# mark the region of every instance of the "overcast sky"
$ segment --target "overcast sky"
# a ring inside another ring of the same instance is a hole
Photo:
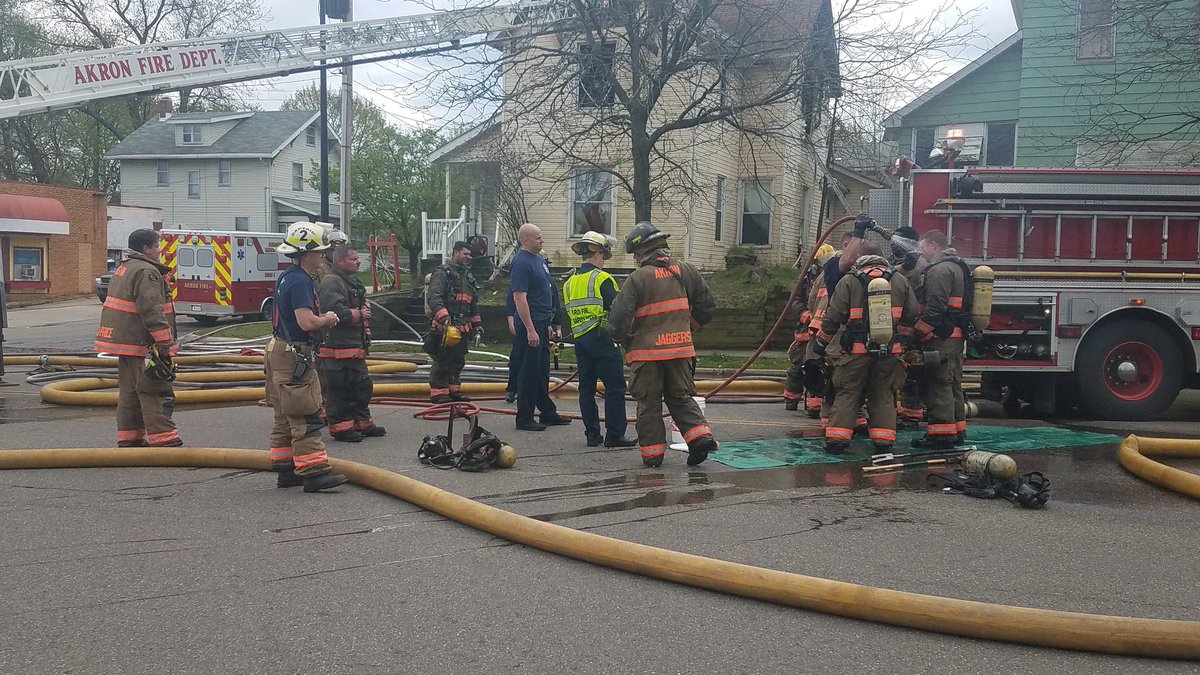
[[[440,125],[442,121],[424,111],[422,106],[406,99],[405,91],[407,83],[418,82],[429,76],[430,64],[424,59],[416,58],[355,67],[355,94],[369,98],[382,107],[395,123],[406,125]],[[963,0],[955,6],[963,10],[979,9],[979,27],[985,37],[978,49],[981,54],[1016,31],[1010,0]],[[286,28],[314,25],[319,22],[317,0],[261,0],[270,16],[267,28]],[[317,73],[307,73],[286,78],[278,78],[251,83],[254,98],[266,109],[275,109],[296,89],[316,81]],[[395,16],[430,12],[427,6],[405,0],[354,0],[354,20]],[[938,6],[938,0],[913,0],[913,11],[920,11],[921,5]],[[336,87],[340,81],[336,75],[330,75],[330,88]],[[439,6],[452,4],[436,0]]]

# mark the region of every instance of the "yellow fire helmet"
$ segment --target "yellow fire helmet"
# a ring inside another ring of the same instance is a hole
[[[442,348],[450,348],[455,346],[462,341],[462,333],[457,327],[451,326],[447,326],[443,332]]]
[[[829,244],[822,244],[818,249],[814,258],[820,265],[824,266],[832,256],[836,254],[836,249]]]

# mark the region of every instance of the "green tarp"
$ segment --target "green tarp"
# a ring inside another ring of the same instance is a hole
[[[754,469],[787,466],[864,461],[873,453],[873,446],[868,440],[856,438],[850,449],[851,454],[840,456],[828,455],[823,452],[824,438],[803,438],[748,441],[721,442],[719,450],[709,456],[710,460],[738,469]],[[984,426],[970,426],[967,435],[967,444],[976,446],[980,450],[1009,453],[1119,443],[1123,437],[1054,427],[1031,427],[1027,428]],[[924,432],[899,432],[895,448],[897,453],[910,452],[909,441]]]

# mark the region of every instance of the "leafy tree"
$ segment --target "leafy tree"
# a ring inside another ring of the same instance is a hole
[[[353,99],[353,137],[351,141],[351,152],[356,155],[377,139],[389,125],[381,108],[369,100],[356,95]],[[280,106],[280,110],[319,110],[320,98],[318,85],[312,84],[296,91]],[[342,128],[341,119],[342,97],[339,89],[329,92],[328,109],[328,117],[330,128],[340,136]]]

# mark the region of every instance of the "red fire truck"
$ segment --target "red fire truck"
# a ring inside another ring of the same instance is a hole
[[[970,345],[965,368],[982,372],[982,395],[1014,409],[1025,401],[1044,414],[1061,413],[1078,404],[1098,418],[1152,420],[1174,401],[1182,387],[1199,387],[1200,331],[1200,172],[1058,169],[970,168],[915,170],[894,190],[872,192],[870,214],[885,228],[909,223],[920,233],[939,228],[951,237],[952,244],[972,265],[987,264],[996,270],[993,314],[981,340]]]
[[[177,313],[189,316],[202,323],[213,324],[223,317],[241,316],[251,320],[272,320],[273,290],[277,275],[289,265],[288,259],[276,253],[274,247],[283,241],[283,234],[261,232],[163,229],[162,262],[174,270],[173,296]]]

